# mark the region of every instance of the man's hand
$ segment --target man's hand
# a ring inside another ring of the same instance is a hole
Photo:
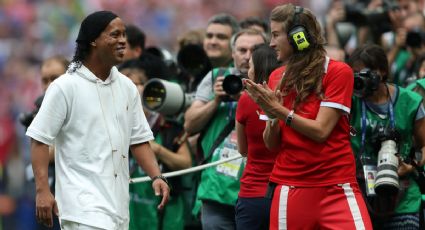
[[[36,217],[38,222],[43,224],[48,227],[53,227],[53,213],[58,216],[58,208],[55,200],[53,194],[49,191],[41,191],[36,193]]]
[[[223,84],[224,76],[221,76],[217,77],[213,87],[214,92],[215,96],[215,100],[218,102],[222,102],[220,101],[227,95],[225,91],[223,89]]]
[[[157,208],[161,210],[165,205],[168,202],[170,193],[170,189],[166,182],[161,179],[157,179],[153,181],[152,186],[154,190],[156,196],[162,196],[162,198],[161,202],[158,206]]]

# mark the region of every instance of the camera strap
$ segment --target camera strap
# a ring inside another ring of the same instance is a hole
[[[200,164],[202,164],[206,163],[210,159],[213,154],[215,150],[233,129],[235,126],[235,120],[233,119],[231,119],[215,140],[207,154],[200,162]],[[202,149],[201,144],[199,141],[197,146],[201,151]],[[200,140],[202,140],[202,138],[200,135]]]
[[[366,110],[366,104],[364,100],[362,100],[362,107],[361,126],[361,141],[360,152],[363,160],[364,157],[365,151],[366,129],[367,125]],[[390,125],[392,129],[395,129],[395,125],[394,110],[393,105],[389,91],[388,87],[387,85],[388,97],[389,97],[388,104],[388,110],[390,121]]]

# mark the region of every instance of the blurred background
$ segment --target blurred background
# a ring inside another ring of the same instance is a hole
[[[157,47],[169,51],[171,59],[175,59],[179,36],[192,29],[206,29],[208,18],[218,13],[228,13],[240,20],[250,16],[256,16],[267,21],[271,11],[277,4],[294,3],[311,9],[324,26],[327,33],[327,38],[330,44],[328,54],[335,49],[342,52],[341,61],[358,44],[362,43],[361,38],[354,43],[352,37],[358,27],[366,25],[382,25],[382,19],[390,26],[389,31],[379,31],[378,35],[392,31],[400,20],[389,20],[386,14],[394,9],[403,12],[410,9],[423,14],[424,0],[393,0],[399,4],[396,8],[383,4],[384,0],[317,0],[313,1],[303,0],[163,0],[0,0],[0,179],[0,230],[28,230],[35,229],[34,184],[25,180],[25,168],[30,164],[29,140],[25,135],[25,128],[18,120],[19,114],[32,111],[35,107],[34,101],[42,92],[40,76],[40,65],[42,60],[55,55],[62,55],[71,60],[75,46],[75,41],[82,19],[93,11],[102,10],[111,10],[121,17],[125,23],[136,25],[146,33],[146,47]],[[331,28],[338,27],[338,38],[332,40]],[[384,8],[383,13],[375,8],[378,1]],[[365,7],[354,3],[368,3],[367,7],[373,11],[364,11]],[[420,37],[419,45],[425,48],[425,38]],[[361,15],[362,23],[358,19],[354,17]],[[419,54],[424,54],[425,49],[421,49]],[[336,2],[344,2],[337,6]],[[392,42],[387,46],[392,48]],[[410,3],[416,3],[412,7]]]

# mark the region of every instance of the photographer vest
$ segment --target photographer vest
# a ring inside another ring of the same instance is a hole
[[[182,179],[185,175],[173,177],[168,179],[171,187],[171,191],[168,203],[161,211],[158,211],[157,206],[161,201],[161,197],[156,196],[152,187],[152,183],[150,182],[137,183],[129,185],[130,201],[129,208],[130,217],[129,230],[135,230],[142,229],[147,230],[170,229],[174,229],[179,230],[184,229],[185,222],[184,217],[184,213],[186,213],[183,194]],[[156,134],[155,141],[165,147],[170,149],[175,152],[177,149],[173,145],[171,138],[181,132],[180,128],[172,127],[167,127],[168,132],[164,130],[163,132]],[[135,166],[134,170],[130,171],[132,179],[133,178],[148,176],[138,164],[132,156],[130,159],[130,165]],[[163,164],[159,161],[160,168],[162,173],[171,171]],[[167,139],[166,135],[172,136]]]
[[[218,166],[207,168],[202,172],[201,179],[198,189],[197,200],[208,200],[215,201],[219,203],[234,206],[237,198],[240,186],[240,182],[239,181],[243,171],[245,163],[241,158]],[[235,119],[235,115],[237,103],[235,100],[231,102],[221,102],[214,115],[208,124],[204,129],[203,137],[201,141],[201,146],[205,157],[209,152],[214,142],[230,121]],[[235,129],[233,127],[233,131],[228,134],[215,150],[210,158],[206,163],[213,162],[231,156],[237,152]],[[213,83],[218,74],[219,68],[214,68],[212,73]],[[227,76],[230,72],[229,68],[222,74]],[[199,211],[199,207],[195,207],[193,212],[196,213]]]
[[[398,152],[404,159],[408,158],[413,144],[414,123],[418,109],[422,99],[419,95],[403,88],[396,86],[397,90],[396,95],[392,97],[393,105],[395,128],[400,135],[400,140],[397,141],[397,146]],[[378,127],[382,126],[386,128],[390,128],[390,123],[389,114],[383,116],[371,110],[366,105],[366,134],[364,150],[364,156],[369,157],[375,165],[377,162],[377,157],[380,146],[380,142],[378,139]],[[417,212],[419,209],[421,196],[417,183],[410,177],[408,181],[409,185],[398,205],[396,209],[396,213],[410,213]],[[362,104],[362,100],[357,97],[353,97],[353,103],[351,113],[351,125],[358,131],[356,136],[351,137],[351,143],[356,159],[360,159],[360,150],[362,146],[361,140]],[[357,161],[357,171],[360,170],[360,165]]]
[[[425,99],[425,79],[420,79],[406,87],[406,89],[413,91],[419,94]],[[421,103],[423,103],[425,107],[425,100]]]

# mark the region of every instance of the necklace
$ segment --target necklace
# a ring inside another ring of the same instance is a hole
[[[115,159],[114,161],[115,156],[118,151],[118,149],[113,147],[112,140],[109,129],[108,123],[106,120],[104,107],[101,98],[99,91],[98,82],[96,82],[96,88],[101,109],[105,128],[107,132],[109,142],[111,150],[111,158],[113,169],[113,174],[116,179],[118,175],[117,170],[117,168],[115,164]],[[111,84],[110,88],[113,100],[113,105],[115,113],[115,118],[116,124],[119,124],[117,117],[116,110],[116,103],[113,89],[112,88],[112,81]],[[120,136],[120,143],[124,143],[122,134],[120,128],[117,128]],[[123,160],[126,158],[124,154],[120,154]],[[122,167],[122,161],[120,161],[120,167]],[[122,148],[121,151],[123,151]]]

